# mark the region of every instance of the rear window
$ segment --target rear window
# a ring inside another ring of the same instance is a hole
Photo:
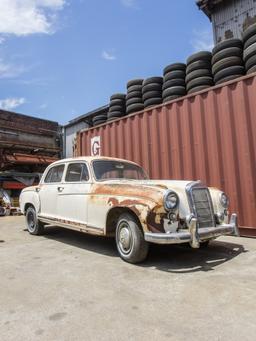
[[[66,182],[87,182],[89,179],[89,175],[87,165],[83,163],[72,163],[74,164],[69,164],[68,167],[65,179]]]
[[[47,183],[52,183],[61,182],[62,177],[64,169],[64,165],[57,165],[59,166],[52,167],[48,172],[45,178],[44,182]]]

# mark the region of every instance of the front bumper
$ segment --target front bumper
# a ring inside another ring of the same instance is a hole
[[[201,242],[224,235],[230,235],[239,236],[239,232],[237,222],[237,215],[232,213],[229,224],[225,224],[216,226],[217,227],[198,228],[197,222],[196,218],[192,218],[189,224],[188,230],[171,233],[155,233],[145,232],[145,239],[146,241],[158,244],[176,244],[185,243],[189,242],[193,248],[198,248]]]

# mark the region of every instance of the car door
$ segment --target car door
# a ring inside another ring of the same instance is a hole
[[[40,211],[39,215],[43,217],[50,218],[57,218],[57,198],[64,171],[65,164],[60,164],[50,168],[45,176],[41,185],[38,189],[39,193],[40,205]]]
[[[64,220],[68,223],[73,224],[71,223],[87,225],[88,215],[87,207],[88,205],[88,196],[90,192],[91,183],[87,163],[79,161],[81,162],[73,162],[68,164],[66,170],[64,178],[61,184],[61,188],[59,192],[58,191],[57,206],[58,218]]]

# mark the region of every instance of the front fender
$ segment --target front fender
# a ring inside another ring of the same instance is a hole
[[[26,189],[21,192],[19,200],[21,212],[24,214],[25,214],[25,209],[27,204],[31,204],[34,206],[37,213],[40,211],[40,202],[38,194],[34,188],[32,189]]]

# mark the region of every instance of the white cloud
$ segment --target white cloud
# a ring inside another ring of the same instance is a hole
[[[5,34],[13,34],[18,36],[22,36],[31,34],[36,33],[44,33],[49,34],[54,32],[54,26],[56,19],[56,13],[64,7],[66,0],[0,0],[0,33]]]
[[[15,65],[11,63],[6,62],[2,59],[0,57],[0,79],[3,78],[12,78],[16,77],[24,72],[25,70],[24,66],[20,65]]]
[[[212,49],[214,45],[213,39],[213,35],[212,30],[206,30],[198,31],[194,30],[193,33],[193,37],[190,42],[193,47],[195,51],[206,50],[212,50]]]
[[[22,98],[8,98],[0,100],[0,108],[4,110],[12,110],[25,103],[27,103],[26,102],[25,98],[21,97]]]
[[[116,56],[111,52],[104,50],[102,53],[102,57],[103,59],[111,61],[116,60]]]
[[[135,0],[121,0],[122,5],[129,8],[137,8],[137,1]]]
[[[43,110],[47,108],[48,106],[48,104],[46,103],[44,103],[40,105],[39,108],[41,110]]]
[[[1,36],[0,37],[0,45],[4,43],[5,42],[5,38]]]

